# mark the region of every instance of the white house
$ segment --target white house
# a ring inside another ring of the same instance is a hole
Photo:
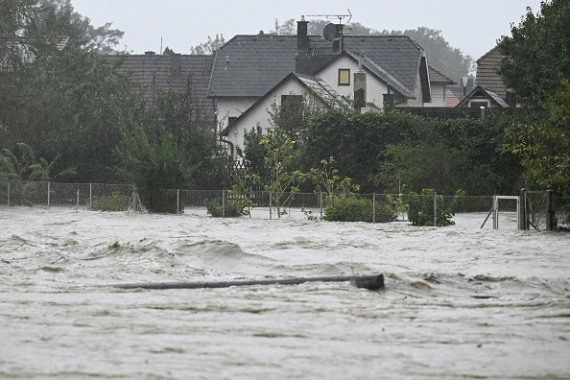
[[[238,148],[243,148],[244,133],[257,125],[267,129],[271,127],[268,111],[272,104],[280,105],[281,97],[294,94],[300,95],[308,91],[323,104],[328,104],[316,94],[321,93],[337,100],[336,106],[354,106],[362,111],[377,111],[393,107],[406,107],[445,106],[446,86],[454,82],[438,71],[429,67],[425,51],[409,37],[400,35],[390,36],[384,35],[362,36],[344,35],[342,25],[333,25],[335,33],[322,36],[307,36],[308,22],[301,19],[298,23],[298,32],[296,36],[284,36],[260,34],[253,36],[241,35],[234,37],[216,52],[208,94],[216,109],[217,119],[222,140],[226,141],[234,154]],[[437,96],[432,96],[432,90],[437,90]],[[434,75],[434,82],[430,81],[430,74]]]

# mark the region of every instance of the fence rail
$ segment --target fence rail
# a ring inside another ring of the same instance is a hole
[[[260,219],[288,219],[365,221],[374,223],[396,221],[405,221],[428,226],[452,225],[464,228],[534,229],[539,230],[554,229],[558,226],[569,226],[568,208],[561,207],[560,199],[553,197],[546,192],[523,192],[520,197],[522,206],[508,200],[497,201],[496,196],[465,196],[461,197],[434,195],[372,194],[350,195],[351,202],[340,196],[331,197],[323,193],[272,193],[261,191],[251,191],[239,194],[229,190],[194,190],[162,189],[155,192],[175,205],[171,209],[186,214],[203,216],[226,217],[237,216]],[[21,181],[5,181],[0,181],[0,205],[15,206],[65,207],[108,211],[145,210],[145,204],[141,202],[134,185],[128,184],[68,183]],[[334,214],[341,207],[344,219],[334,219]],[[553,207],[556,211],[553,217],[548,215]],[[353,210],[361,211],[351,219]]]

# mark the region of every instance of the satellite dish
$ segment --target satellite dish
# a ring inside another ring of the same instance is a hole
[[[330,23],[325,26],[325,27],[323,31],[323,36],[327,41],[332,42],[337,36],[337,29],[335,24],[331,23]]]

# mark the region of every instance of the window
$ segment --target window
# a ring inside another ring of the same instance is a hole
[[[228,117],[228,126],[232,124],[237,118],[238,117]]]
[[[350,69],[339,69],[338,74],[338,85],[341,86],[346,86],[350,85]]]
[[[485,100],[480,100],[478,101],[473,100],[469,101],[469,107],[472,108],[482,108],[480,107],[488,108],[489,106],[489,101]]]

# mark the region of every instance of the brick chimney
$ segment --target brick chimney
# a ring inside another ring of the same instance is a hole
[[[308,26],[309,22],[304,20],[304,16],[301,16],[301,20],[297,22],[297,49],[298,53],[302,53],[306,55],[309,46],[308,33]]]
[[[173,75],[179,75],[181,72],[181,54],[175,54],[177,53],[169,55],[170,61],[170,70]]]
[[[343,51],[344,51],[343,36],[343,29],[344,25],[342,24],[335,24],[336,30],[335,37],[333,41],[333,52],[335,53],[339,53]]]

